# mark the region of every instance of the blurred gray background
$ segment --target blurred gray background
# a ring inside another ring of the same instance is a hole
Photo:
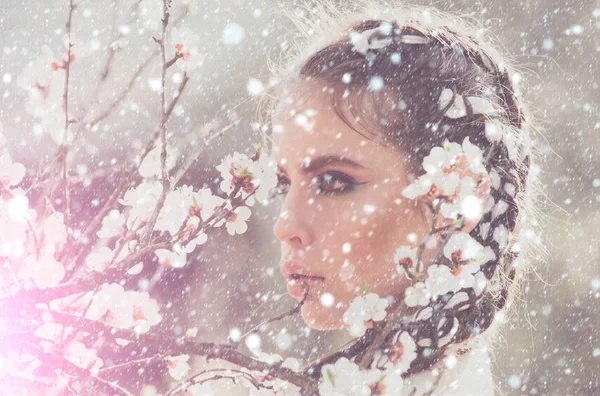
[[[493,371],[500,392],[507,395],[600,395],[600,142],[598,67],[600,47],[600,1],[584,0],[409,1],[476,18],[494,33],[523,70],[522,92],[545,129],[537,144],[544,157],[539,165],[545,192],[543,211],[548,218],[542,242],[550,252],[548,263],[537,264],[496,349]],[[256,120],[256,103],[247,90],[248,79],[255,78],[268,86],[267,58],[275,58],[290,26],[279,10],[295,6],[292,1],[248,0],[198,0],[183,23],[199,34],[204,61],[193,77],[169,125],[170,137],[186,156],[201,150],[200,158],[184,182],[200,188],[205,183],[218,192],[216,164],[227,152],[248,150],[257,138],[249,125]],[[277,210],[274,205],[264,208],[254,207],[249,233],[231,238],[226,232],[215,233],[187,267],[164,278],[156,287],[163,301],[174,303],[166,314],[184,327],[200,326],[199,339],[224,341],[230,328],[249,326],[242,318],[249,317],[252,324],[292,306],[294,301],[285,293],[284,279],[278,271],[278,244],[271,232]],[[82,41],[72,68],[71,108],[77,117],[87,112],[87,122],[103,112],[128,83],[135,70],[156,48],[151,29],[138,14],[134,1],[80,0],[73,19],[73,36]],[[62,52],[68,1],[2,1],[0,69],[0,117],[12,156],[34,170],[39,160],[55,153],[55,145],[24,109],[27,96],[15,83],[24,66],[39,54],[42,45],[47,45],[57,54]],[[90,172],[107,166],[111,158],[119,162],[132,158],[133,150],[149,138],[159,121],[159,94],[152,88],[160,74],[158,58],[154,58],[116,111],[93,130],[82,129],[84,138],[73,160],[73,172],[87,166]],[[289,318],[262,330],[263,350],[289,356],[305,351],[304,359],[317,358],[325,344],[337,341],[339,334],[310,331],[296,318]],[[238,120],[237,126],[207,149],[203,149],[200,137],[210,121],[213,129]],[[97,85],[108,58],[107,43],[126,39],[127,45],[115,54],[105,85]],[[88,202],[104,192],[85,188],[78,193],[81,215],[93,210]],[[182,1],[176,2],[174,19],[180,14]],[[156,1],[143,0],[140,5],[152,6]],[[171,96],[176,83],[170,83],[167,97]],[[185,289],[189,285],[185,299],[176,291]]]

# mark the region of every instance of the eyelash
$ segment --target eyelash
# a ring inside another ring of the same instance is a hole
[[[351,177],[339,172],[329,171],[321,174],[315,177],[311,180],[311,184],[315,184],[326,175],[330,175],[332,177],[328,181],[330,184],[333,180],[333,183],[340,181],[346,185],[337,190],[327,191],[317,187],[317,193],[326,196],[334,196],[346,194],[352,192],[360,185],[365,184],[365,182],[358,182]],[[273,189],[275,190],[274,196],[284,195],[288,193],[282,190],[281,184],[286,183],[282,180],[288,180],[284,173],[278,172],[277,174],[279,183],[277,188]]]

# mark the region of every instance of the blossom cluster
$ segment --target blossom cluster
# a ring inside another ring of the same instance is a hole
[[[418,177],[401,192],[403,196],[410,199],[419,199],[430,204],[433,210],[437,210],[440,218],[450,222],[448,227],[433,224],[432,233],[445,231],[447,236],[440,252],[439,260],[429,264],[425,270],[421,255],[425,246],[400,246],[395,250],[393,258],[398,274],[412,282],[404,291],[404,304],[408,307],[426,307],[440,296],[453,293],[456,298],[452,298],[444,308],[448,308],[464,300],[464,296],[458,292],[471,287],[478,296],[487,288],[487,279],[482,270],[482,266],[497,258],[491,247],[482,245],[463,230],[463,220],[478,220],[483,212],[492,210],[493,201],[482,202],[488,195],[490,187],[496,184],[486,169],[481,149],[471,143],[467,136],[461,144],[445,141],[441,147],[434,147],[423,161],[424,174]],[[386,394],[385,387],[376,391],[378,377],[394,383],[393,394],[398,394],[402,386],[401,374],[406,372],[417,356],[417,344],[408,332],[399,330],[395,333],[390,345],[383,350],[378,350],[373,361],[378,363],[367,370],[362,370],[352,361],[342,358],[332,364],[324,366],[319,389],[322,395],[359,395]],[[373,293],[363,296],[356,296],[342,317],[351,335],[361,336],[365,333],[368,322],[386,319],[387,300]],[[429,311],[423,311],[415,320],[423,320]],[[440,340],[440,344],[446,343],[453,333]]]
[[[217,168],[223,177],[220,187],[228,196],[224,198],[215,195],[207,188],[195,190],[190,186],[177,187],[166,194],[154,225],[150,232],[172,243],[172,248],[154,250],[160,265],[176,268],[186,265],[188,254],[207,241],[207,227],[224,227],[230,235],[245,233],[251,212],[250,208],[257,200],[263,204],[267,201],[269,190],[275,187],[277,182],[275,160],[263,153],[254,161],[243,154],[235,153],[224,158]],[[39,213],[30,202],[26,190],[20,187],[27,173],[23,165],[13,161],[7,151],[0,154],[0,257],[2,264],[2,293],[14,294],[20,290],[51,289],[62,284],[66,279],[71,240],[76,238],[71,228],[66,226],[65,214],[55,209],[49,213]],[[94,348],[77,339],[75,326],[61,323],[61,317],[53,318],[51,312],[73,315],[117,329],[130,329],[136,334],[146,333],[162,320],[158,302],[145,291],[127,290],[120,283],[104,283],[97,288],[52,300],[48,307],[50,311],[34,334],[51,349],[79,367],[97,372],[104,364]],[[122,270],[124,274],[135,275],[142,272],[143,261],[133,260],[126,267],[120,268],[122,262],[135,255],[144,246],[142,240],[163,195],[158,151],[154,149],[141,163],[138,171],[143,180],[140,184],[126,191],[118,202],[122,206],[110,210],[102,219],[79,273],[84,276],[110,270]],[[166,363],[169,373],[176,379],[183,378],[189,369],[186,355],[167,358]],[[17,359],[23,363],[18,370],[24,372],[42,364],[32,355],[23,354]],[[0,363],[13,357],[0,356]],[[132,340],[120,339],[121,346]],[[174,161],[168,164],[169,170],[176,165]],[[288,387],[277,382],[276,386]]]
[[[485,203],[482,198],[489,192],[490,185],[488,173],[483,162],[482,150],[471,142],[467,136],[461,144],[445,141],[442,147],[434,147],[429,154],[423,161],[423,167],[426,173],[415,180],[402,191],[402,195],[409,199],[420,199],[427,201],[443,198],[444,200],[440,207],[441,213],[445,218],[456,220],[459,215],[468,220],[478,219],[484,209]]]
[[[398,272],[410,279],[408,272],[418,281],[405,290],[404,302],[408,307],[425,306],[429,304],[430,300],[450,292],[456,292],[464,288],[473,288],[478,296],[486,286],[487,280],[481,270],[481,266],[495,259],[496,255],[489,246],[484,247],[468,234],[463,232],[456,232],[450,236],[443,248],[443,256],[451,262],[452,266],[434,263],[428,266],[426,273],[419,273],[415,264],[411,264],[417,262],[416,249],[404,245],[396,250],[395,260]]]
[[[378,369],[373,369],[361,370],[357,364],[345,357],[341,357],[332,364],[323,365],[321,372],[321,380],[319,384],[319,394],[322,396],[361,396],[380,395],[391,396],[399,395],[403,387],[403,380],[401,376],[401,372],[398,368],[394,367],[387,368],[382,370]]]
[[[273,395],[282,396],[300,396],[301,389],[297,386],[288,382],[275,377],[271,375],[266,375],[261,372],[243,370],[249,375],[260,382],[264,387],[257,389],[255,385],[245,380],[243,384],[247,386],[249,391],[249,396],[269,396]],[[280,367],[289,369],[296,372],[300,371],[300,364],[296,358],[289,358],[283,359],[279,354],[270,354],[259,352],[261,353],[255,353],[258,360],[271,364],[278,364]]]
[[[375,293],[368,293],[367,295],[354,298],[350,305],[344,313],[343,318],[344,323],[348,325],[348,331],[353,336],[360,337],[366,332],[366,324],[370,321],[382,321],[386,316],[386,308],[388,305],[388,300],[381,298]]]

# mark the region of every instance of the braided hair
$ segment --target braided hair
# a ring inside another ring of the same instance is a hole
[[[462,343],[480,334],[490,327],[497,312],[507,305],[522,265],[517,265],[521,247],[517,237],[519,229],[532,209],[532,185],[528,177],[533,161],[528,127],[529,121],[510,67],[500,54],[480,42],[473,28],[449,23],[451,19],[429,9],[414,7],[375,13],[373,19],[365,19],[365,12],[360,12],[353,16],[336,16],[333,9],[326,10],[333,19],[310,24],[308,17],[296,15],[292,18],[307,35],[309,43],[302,54],[296,46],[291,68],[279,73],[293,80],[316,80],[323,83],[331,94],[333,105],[341,119],[360,134],[401,153],[412,176],[418,176],[424,159],[434,147],[441,146],[444,141],[461,143],[466,138],[481,149],[491,184],[490,193],[481,219],[469,235],[480,244],[493,250],[495,258],[480,267],[488,285],[482,290],[468,288],[438,296],[415,312],[410,322],[398,323],[372,359],[371,367],[383,368],[401,334],[407,331],[416,343],[417,358],[413,360],[407,375],[427,369],[437,362],[449,345]],[[317,33],[315,26],[331,25],[335,21],[346,21],[336,26],[324,26],[333,31]],[[449,114],[449,109],[458,102],[464,112]],[[447,258],[442,257],[436,264],[452,265]],[[372,89],[374,78],[381,84],[382,89]],[[337,29],[337,39],[331,42],[332,33]],[[330,38],[324,44],[319,38]],[[481,111],[482,106],[492,111]],[[323,17],[322,8],[317,15]]]

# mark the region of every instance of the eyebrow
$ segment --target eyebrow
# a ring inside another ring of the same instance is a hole
[[[354,161],[343,156],[329,155],[320,156],[310,160],[311,161],[306,164],[303,163],[300,167],[303,173],[309,173],[324,167],[327,165],[335,164],[338,165],[345,165],[354,168],[361,169],[365,169],[366,167]],[[278,164],[278,169],[286,173],[284,169]]]

